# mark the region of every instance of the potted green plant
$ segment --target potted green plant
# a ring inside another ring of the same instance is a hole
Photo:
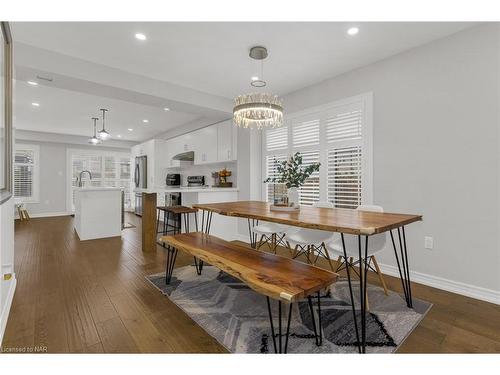
[[[294,207],[299,207],[299,197],[298,190],[313,173],[319,171],[321,163],[312,163],[304,167],[303,164],[303,158],[300,152],[297,152],[288,159],[279,162],[275,160],[276,166],[277,176],[268,178],[263,183],[278,183],[285,184],[287,188],[287,191],[289,206]]]

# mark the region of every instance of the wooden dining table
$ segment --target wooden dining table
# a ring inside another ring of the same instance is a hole
[[[409,264],[405,227],[409,224],[422,220],[422,215],[392,213],[370,212],[351,209],[331,208],[320,208],[308,206],[301,206],[299,211],[295,212],[272,211],[269,203],[261,201],[237,201],[232,202],[197,204],[192,206],[202,211],[201,219],[202,231],[209,233],[214,213],[227,216],[247,219],[251,246],[255,249],[257,237],[252,228],[260,221],[272,222],[291,226],[335,232],[340,234],[344,257],[348,258],[344,235],[357,235],[357,247],[358,261],[365,269],[359,275],[366,275],[368,271],[368,249],[370,236],[389,232],[407,306],[412,309],[412,301]],[[360,353],[366,353],[366,301],[367,277],[359,277],[359,288],[360,322],[358,322],[353,291],[353,284],[348,266],[346,269],[353,317],[358,349]]]

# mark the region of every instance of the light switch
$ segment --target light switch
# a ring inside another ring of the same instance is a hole
[[[433,249],[433,237],[425,236],[424,239],[424,247],[427,249]]]

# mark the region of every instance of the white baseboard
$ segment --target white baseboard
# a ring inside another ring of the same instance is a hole
[[[455,293],[469,297],[489,302],[500,305],[500,292],[485,288],[471,285],[455,281],[414,271],[410,271],[410,280],[414,282]],[[397,267],[395,266],[384,264],[379,264],[382,273],[399,278],[399,272]]]
[[[36,218],[51,217],[64,216],[68,216],[72,214],[73,213],[69,212],[64,211],[62,212],[55,212],[39,213],[29,214],[31,218]]]
[[[15,289],[17,284],[17,280],[14,273],[12,274],[12,278],[8,281],[1,280],[2,283],[7,282],[9,283],[9,287],[7,293],[7,297],[5,303],[0,312],[0,345],[1,345],[7,322],[14,295]]]

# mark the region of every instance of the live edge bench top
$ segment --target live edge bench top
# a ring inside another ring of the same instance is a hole
[[[223,215],[253,219],[272,222],[294,226],[336,232],[346,233],[358,235],[371,235],[384,232],[393,229],[418,221],[422,220],[422,216],[418,215],[378,212],[372,212],[349,209],[333,208],[324,208],[305,206],[301,206],[299,212],[288,212],[270,211],[270,203],[259,201],[238,201],[232,202],[197,204],[192,206],[202,210],[211,211]]]
[[[266,253],[228,242],[217,237],[200,232],[193,232],[167,236],[162,236],[161,241],[186,252],[204,261],[237,278],[259,293],[278,300],[293,302],[300,300],[334,283],[337,279],[338,275],[320,268],[277,255]]]

